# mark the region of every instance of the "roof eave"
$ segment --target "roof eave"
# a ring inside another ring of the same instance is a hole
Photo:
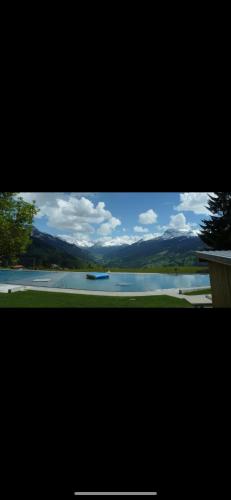
[[[198,257],[200,262],[212,262],[221,264],[231,266],[231,258],[229,257],[220,256],[216,256],[209,254],[206,255],[204,252],[195,251]]]

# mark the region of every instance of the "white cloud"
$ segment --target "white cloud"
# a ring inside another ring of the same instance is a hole
[[[21,192],[20,195],[26,201],[30,202],[35,201],[38,208],[39,207],[40,208],[48,204],[52,205],[56,204],[56,201],[57,197],[63,196],[66,194],[63,192],[56,192],[52,193],[46,192]]]
[[[190,231],[196,235],[200,232],[200,228],[199,228],[197,223],[195,223],[187,222],[185,215],[182,213],[179,214],[170,216],[169,224],[160,226],[160,225],[157,226],[157,230],[159,231],[161,235],[167,230],[170,229],[174,229],[183,233]]]
[[[142,238],[143,241],[147,241],[151,239],[157,238],[157,237],[161,236],[162,233],[156,232],[155,233],[151,233],[145,234]]]
[[[74,237],[69,235],[59,235],[58,237],[68,242],[76,245],[82,247],[90,247],[94,245],[95,244],[99,244],[103,246],[113,246],[117,245],[120,246],[124,244],[128,244],[129,245],[136,242],[141,238],[137,236],[129,236],[125,235],[113,237],[109,236],[105,236],[97,240],[93,240],[85,238],[83,234],[76,234]]]
[[[102,245],[103,246],[112,246],[117,245],[119,246],[125,244],[131,245],[131,244],[135,243],[140,240],[140,237],[135,235],[127,236],[129,235],[121,235],[123,236],[109,237],[104,237],[97,241],[97,243]]]
[[[105,209],[105,202],[99,202],[95,207],[93,202],[82,196],[80,199],[70,196],[67,200],[62,198],[57,198],[55,207],[47,207],[46,211],[49,218],[49,223],[51,226],[54,222],[55,227],[58,223],[66,225],[68,222],[71,224],[70,228],[75,229],[74,224],[83,223],[94,223],[99,224],[103,222],[112,218],[112,214]]]
[[[55,203],[56,199],[60,197],[64,198],[67,197],[71,196],[72,197],[81,198],[82,196],[87,197],[93,197],[98,193],[88,192],[22,192],[21,191],[20,196],[24,198],[25,200],[30,202],[34,200],[40,205],[46,203],[51,204]]]
[[[185,215],[183,213],[179,213],[179,214],[170,216],[170,220],[169,227],[172,228],[182,231],[188,231],[191,229],[190,224],[187,224]]]
[[[134,231],[140,233],[148,233],[148,229],[146,228],[141,227],[143,226],[134,226]]]
[[[201,193],[190,192],[192,193],[180,193],[180,203],[178,206],[174,207],[175,210],[180,211],[191,211],[195,213],[196,214],[208,214],[209,212],[206,208],[208,201],[208,196],[214,193],[199,192]]]
[[[168,229],[169,229],[169,225],[161,225],[163,226],[159,225],[157,227],[157,231],[161,233],[159,234],[161,234]]]
[[[99,201],[96,205],[91,201],[80,193],[62,193],[20,193],[27,201],[35,200],[37,205],[40,210],[36,218],[47,216],[47,225],[56,229],[70,230],[74,235],[76,232],[86,234],[95,232],[95,228],[92,224],[97,225],[101,224],[99,233],[108,234],[117,226],[122,222],[113,216],[110,211],[106,210],[105,203]]]
[[[191,229],[191,232],[194,233],[195,237],[196,236],[201,232],[201,230],[199,227],[195,229]]]
[[[130,245],[138,242],[139,241],[147,241],[161,236],[166,229],[169,229],[170,225],[168,226],[158,226],[159,232],[143,234],[142,238],[138,235],[123,235],[114,237],[110,236],[104,236],[97,240],[92,240],[89,235],[85,235],[80,233],[75,234],[74,237],[67,235],[59,235],[60,238],[70,243],[73,243],[81,247],[90,247],[97,243],[103,246],[107,247],[119,245],[120,246],[125,244]],[[177,229],[182,232],[182,234],[190,229],[195,235],[199,233],[199,229],[191,229],[194,224],[190,224],[183,223],[184,221],[180,224],[178,219],[178,222],[172,221],[173,226],[170,227]]]
[[[183,211],[190,210],[196,213],[200,213],[207,201],[208,193],[180,193],[180,204],[174,209],[179,211],[181,206],[183,207],[181,212],[176,215],[171,215],[169,224],[164,226],[157,226],[156,232],[150,232],[144,225],[149,225],[156,223],[158,217],[154,210],[150,209],[139,215],[139,220],[140,224],[133,227],[134,232],[138,234],[127,235],[125,227],[121,228],[121,232],[126,233],[119,236],[112,237],[110,235],[121,223],[120,219],[116,218],[106,207],[104,202],[94,203],[94,193],[76,193],[59,192],[55,193],[21,193],[21,196],[28,201],[35,200],[37,205],[40,209],[38,217],[47,216],[47,225],[64,234],[59,234],[59,237],[71,243],[84,247],[89,247],[96,243],[98,233],[98,242],[105,246],[128,244],[135,243],[141,239],[145,241],[155,238],[163,234],[166,229],[171,228],[176,229],[183,232],[192,230],[195,234],[199,232],[198,226],[187,221]]]
[[[131,236],[125,235],[113,237],[104,237],[97,241],[97,243],[102,245],[103,246],[110,246],[127,244],[130,245],[142,240],[143,241],[147,241],[155,238],[160,236],[163,233],[147,233],[149,234],[144,234],[141,239],[141,237],[137,235],[129,235]]]
[[[121,225],[121,221],[117,218],[113,217],[111,217],[109,221],[105,223],[102,224],[98,229],[98,233],[106,235],[111,233],[118,225]]]
[[[153,209],[150,209],[145,212],[140,214],[139,217],[139,222],[142,224],[152,224],[156,222],[158,217],[156,213],[155,213]]]

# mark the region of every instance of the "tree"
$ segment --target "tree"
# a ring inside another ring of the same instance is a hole
[[[33,217],[38,211],[34,203],[28,203],[18,196],[20,193],[0,192],[0,259],[7,262],[16,260],[21,254],[25,252],[30,242],[30,238],[32,230]]]
[[[202,220],[203,225],[201,225],[202,230],[200,236],[204,243],[213,249],[218,250],[231,250],[231,192],[214,192],[214,195],[209,195],[208,209],[213,215],[210,216],[210,220]]]

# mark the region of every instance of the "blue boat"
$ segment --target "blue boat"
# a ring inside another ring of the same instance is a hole
[[[105,273],[90,273],[86,275],[87,279],[104,279],[109,278],[109,274]]]

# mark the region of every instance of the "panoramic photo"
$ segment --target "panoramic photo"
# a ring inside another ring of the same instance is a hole
[[[231,307],[231,192],[19,192],[0,192],[0,307],[5,308],[210,308]]]

